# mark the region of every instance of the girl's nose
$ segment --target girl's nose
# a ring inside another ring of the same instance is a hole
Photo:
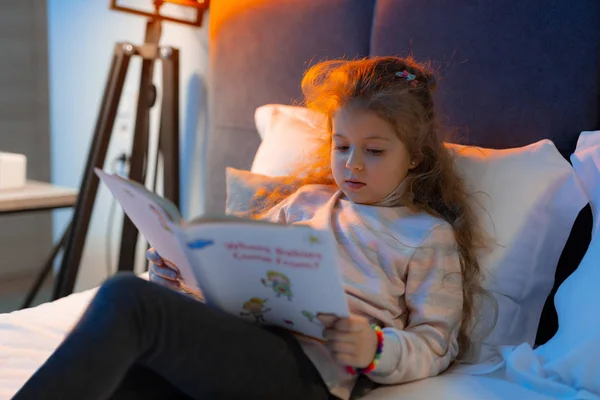
[[[351,170],[357,170],[359,171],[364,169],[364,162],[362,159],[362,157],[358,151],[354,150],[350,153],[346,163],[346,167]]]

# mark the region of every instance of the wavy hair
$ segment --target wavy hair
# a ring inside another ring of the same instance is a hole
[[[406,178],[406,190],[394,206],[402,205],[431,214],[448,222],[453,228],[460,258],[463,286],[463,317],[458,339],[461,357],[467,353],[471,345],[477,296],[486,293],[482,287],[481,267],[476,252],[485,245],[465,184],[455,169],[453,157],[441,137],[437,123],[432,93],[436,86],[436,79],[431,71],[411,58],[377,57],[355,60],[334,60],[318,63],[306,71],[301,85],[307,107],[325,116],[326,128],[320,144],[308,165],[302,165],[280,186],[274,190],[256,193],[263,199],[253,212],[257,217],[304,185],[311,184],[335,185],[331,169],[331,142],[332,120],[337,110],[346,107],[353,107],[372,112],[390,124],[413,158],[419,162],[417,167],[411,170]]]

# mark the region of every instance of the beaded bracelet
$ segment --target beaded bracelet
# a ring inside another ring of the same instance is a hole
[[[382,329],[376,324],[372,324],[371,327],[375,332],[377,336],[377,348],[373,360],[367,367],[363,368],[354,368],[350,366],[346,367],[347,372],[353,375],[358,373],[359,374],[367,374],[373,371],[377,366],[380,360],[383,348],[384,337]]]

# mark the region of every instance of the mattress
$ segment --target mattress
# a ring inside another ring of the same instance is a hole
[[[80,292],[59,300],[28,309],[0,315],[0,399],[10,399],[23,384],[49,356],[76,322],[95,293],[96,289]],[[388,400],[392,399],[413,400],[420,399],[471,400],[515,400],[519,399],[536,400],[547,400],[552,399],[502,379],[502,370],[489,375],[469,375],[454,373],[447,373],[437,377],[402,385],[379,388],[366,396],[364,400]]]
[[[10,399],[24,383],[49,356],[76,322],[97,290],[93,289],[84,292],[78,293],[50,303],[46,303],[36,307],[6,314],[0,314],[0,400]]]

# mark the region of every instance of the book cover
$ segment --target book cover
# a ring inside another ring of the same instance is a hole
[[[284,225],[224,216],[206,216],[189,223],[183,221],[176,207],[139,184],[115,175],[109,175],[99,169],[95,172],[108,187],[127,215],[140,232],[161,257],[179,271],[184,289],[202,298],[210,305],[250,322],[279,326],[322,341],[323,327],[316,317],[321,312],[347,317],[349,313],[338,263],[336,242],[331,232],[315,229],[306,225]]]

